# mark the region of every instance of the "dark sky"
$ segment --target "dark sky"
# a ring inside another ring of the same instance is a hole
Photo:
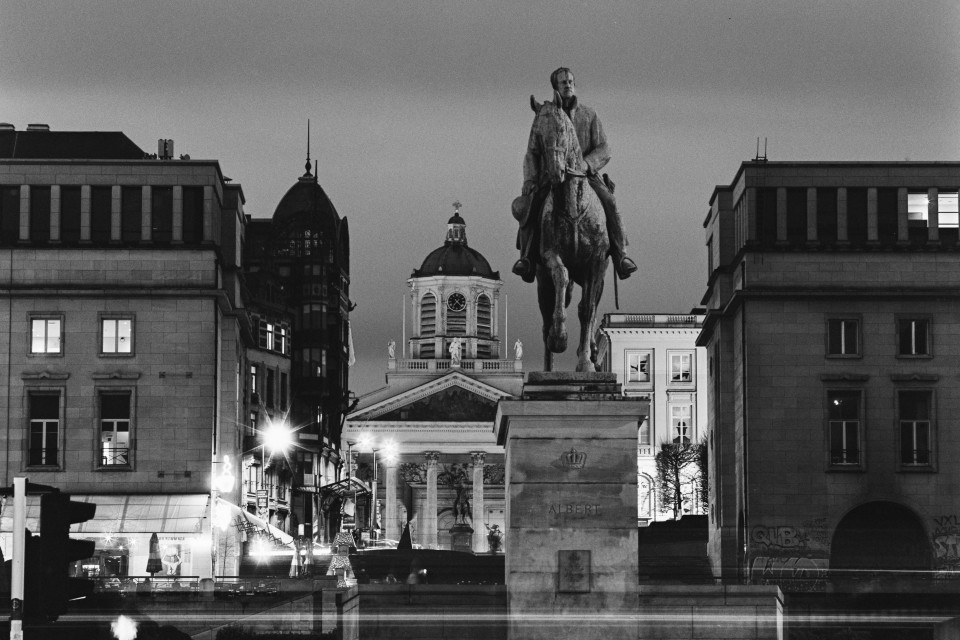
[[[960,6],[958,2],[762,0],[531,2],[374,1],[350,2],[123,2],[0,0],[0,120],[22,127],[40,121],[57,130],[120,130],[151,153],[158,138],[174,138],[176,153],[219,160],[225,174],[243,185],[249,214],[266,218],[303,170],[308,117],[321,183],[352,229],[353,332],[359,360],[351,373],[351,387],[361,395],[383,384],[387,341],[401,339],[401,307],[410,273],[443,239],[452,201],[460,200],[469,242],[501,272],[509,302],[509,341],[524,340],[526,369],[539,368],[542,351],[533,289],[509,273],[516,230],[508,208],[521,187],[521,159],[532,119],[527,96],[549,97],[549,73],[560,64],[575,69],[580,98],[599,112],[614,150],[609,166],[640,273],[621,285],[621,310],[632,312],[686,312],[699,303],[706,284],[703,222],[714,185],[729,183],[740,162],[754,157],[758,137],[767,138],[770,160],[957,160],[960,137]],[[612,279],[608,276],[603,311],[613,311]]]

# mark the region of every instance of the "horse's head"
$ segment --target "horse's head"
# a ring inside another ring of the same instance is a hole
[[[569,174],[583,176],[584,161],[574,126],[570,118],[563,109],[561,99],[558,93],[554,91],[554,99],[540,104],[531,96],[531,106],[537,114],[534,123],[534,128],[540,149],[542,161],[541,172],[549,181],[551,185],[561,184]]]

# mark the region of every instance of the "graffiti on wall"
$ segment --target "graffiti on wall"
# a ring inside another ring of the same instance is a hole
[[[754,559],[751,568],[751,576],[755,584],[777,584],[783,591],[794,592],[813,592],[825,590],[829,561],[825,558],[799,557],[779,557],[759,556]]]
[[[941,570],[960,570],[960,518],[956,515],[945,515],[933,518],[935,525],[933,531],[932,538],[936,567]]]
[[[827,526],[825,517],[802,522],[800,526],[791,524],[771,525],[760,524],[753,527],[750,532],[751,547],[754,554],[750,567],[752,582],[759,584],[776,584],[786,592],[809,592],[824,591],[829,567]]]

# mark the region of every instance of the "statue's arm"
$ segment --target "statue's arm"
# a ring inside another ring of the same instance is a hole
[[[540,174],[540,157],[538,149],[535,131],[532,129],[529,136],[527,150],[523,162],[523,185],[522,194],[527,195],[536,190]]]
[[[594,112],[590,124],[590,135],[592,143],[592,148],[584,159],[590,168],[591,173],[598,174],[609,161],[611,157],[611,151],[600,120]]]

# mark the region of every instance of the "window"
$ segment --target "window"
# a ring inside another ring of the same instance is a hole
[[[266,403],[266,407],[272,409],[275,405],[275,370],[270,368],[266,369],[266,382],[265,387]]]
[[[421,299],[420,312],[420,333],[421,337],[435,336],[436,326],[436,297],[432,294],[427,294]]]
[[[284,411],[287,409],[288,403],[287,399],[288,395],[288,374],[284,372],[280,372],[280,384],[279,399],[280,409]]]
[[[834,390],[827,393],[830,448],[830,463],[834,465],[860,465],[861,392],[854,390]]]
[[[125,243],[138,243],[142,236],[142,187],[121,187],[121,240]]]
[[[199,244],[203,239],[203,219],[204,197],[203,187],[188,187],[184,186],[182,192],[182,239],[185,244]]]
[[[61,190],[60,213],[60,237],[61,241],[67,244],[74,244],[79,243],[81,223],[80,217],[81,207],[81,187],[77,186],[62,186]]]
[[[929,319],[902,318],[897,320],[898,346],[898,356],[930,356],[929,331]]]
[[[100,411],[100,424],[101,466],[130,466],[131,398],[130,392],[104,392],[99,395]]]
[[[931,407],[931,392],[924,390],[899,391],[898,396],[900,435],[900,461],[902,465],[915,466],[929,466],[932,460]]]
[[[169,186],[153,186],[151,190],[151,210],[152,240],[157,243],[169,244],[172,238],[173,194],[173,188]]]
[[[31,346],[30,353],[35,354],[57,354],[61,353],[62,344],[61,329],[61,318],[48,318],[31,318]]]
[[[638,436],[638,445],[643,446],[650,446],[652,443],[651,431],[649,418],[645,418],[639,425]]]
[[[108,186],[92,186],[91,191],[91,210],[90,214],[91,234],[91,241],[96,244],[102,245],[110,243],[112,235],[112,188]]]
[[[859,319],[847,318],[843,319],[827,319],[827,356],[856,356],[860,355],[859,340]]]
[[[258,384],[259,368],[257,365],[250,365],[250,381],[251,403],[255,405],[259,404],[259,388]]]
[[[0,189],[0,241],[4,244],[9,244],[17,242],[19,238],[20,226],[20,188],[17,186],[2,186]]]
[[[480,338],[488,338],[492,336],[492,306],[489,297],[482,293],[477,299],[477,333]]]
[[[104,318],[100,321],[102,326],[101,331],[102,338],[101,345],[101,354],[128,354],[132,353],[132,320],[128,318]]]
[[[628,351],[626,354],[626,379],[627,383],[648,383],[651,379],[651,368],[652,352],[646,351],[632,352]]]
[[[60,425],[60,393],[47,393],[31,393],[28,398],[29,404],[29,416],[30,426],[28,460],[28,464],[32,466],[56,466],[58,462],[58,449]]]
[[[807,240],[807,188],[788,188],[786,191],[786,203],[787,241],[794,243],[801,243]]]
[[[947,192],[942,191],[938,193],[938,213],[939,227],[956,229],[960,224],[960,215],[958,215],[958,191]]]
[[[673,383],[688,383],[692,382],[692,353],[672,353],[670,356],[670,381]]]
[[[672,442],[675,444],[690,444],[691,440],[691,427],[692,405],[685,404],[683,405],[673,405],[670,407],[671,419],[671,426]]]
[[[30,242],[45,244],[50,240],[51,202],[51,188],[47,186],[30,186]]]

